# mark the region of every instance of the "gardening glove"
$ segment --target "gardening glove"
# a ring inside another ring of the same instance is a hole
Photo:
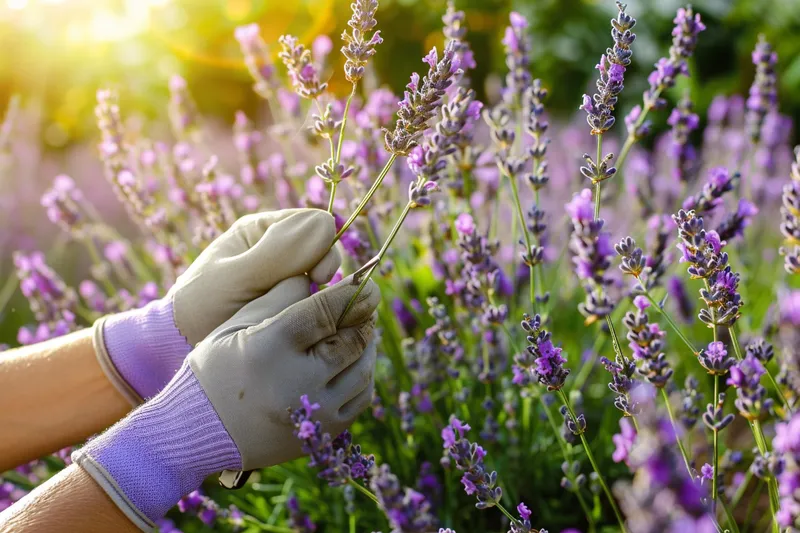
[[[308,297],[310,280],[302,275],[280,282],[270,292],[245,306],[192,351],[168,385],[160,393],[73,455],[73,460],[93,477],[125,514],[144,531],[152,531],[155,521],[164,515],[184,495],[198,488],[206,476],[224,470],[248,470],[269,466],[301,456],[301,442],[294,434],[289,409],[300,407],[302,394],[321,406],[314,414],[324,431],[336,435],[348,427],[371,402],[374,385],[375,346],[373,341],[374,313],[381,297],[377,286],[369,281],[339,327],[335,326],[357,289],[350,278]]]
[[[134,406],[157,394],[170,380],[193,347],[250,301],[262,296],[282,280],[307,273],[311,280],[319,284],[328,282],[340,266],[341,259],[336,249],[331,247],[336,230],[333,217],[325,211],[310,209],[291,209],[248,215],[240,219],[227,231],[211,243],[178,279],[165,297],[150,303],[143,308],[101,318],[94,324],[94,346],[101,366],[111,382]]]

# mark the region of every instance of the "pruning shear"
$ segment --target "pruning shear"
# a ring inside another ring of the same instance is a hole
[[[252,470],[244,471],[224,470],[220,475],[218,479],[219,483],[224,489],[235,490],[242,488],[246,483],[252,473]],[[366,274],[377,265],[380,260],[380,256],[376,255],[368,261],[353,274],[352,279],[352,285],[358,286]]]

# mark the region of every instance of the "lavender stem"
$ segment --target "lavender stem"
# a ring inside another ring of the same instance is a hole
[[[382,183],[396,159],[398,155],[393,153],[383,168],[373,184],[367,193],[354,211],[334,238],[331,248],[356,219],[378,189]]]
[[[600,484],[607,497],[619,523],[622,533],[628,533],[625,523],[617,504],[605,480],[600,471],[583,432],[579,435],[585,451]],[[566,395],[563,389],[559,389],[559,392],[572,420],[576,421],[578,420]]]

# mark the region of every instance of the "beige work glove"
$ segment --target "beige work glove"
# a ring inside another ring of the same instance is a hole
[[[327,212],[314,209],[290,209],[249,215],[240,219],[227,231],[211,243],[178,279],[165,297],[139,309],[102,318],[95,323],[94,345],[99,361],[112,383],[135,405],[157,393],[170,380],[193,347],[221,324],[230,318],[246,304],[266,293],[282,280],[307,273],[311,281],[320,284],[328,282],[342,263],[337,249],[331,247],[336,231],[333,217]]]
[[[301,407],[301,395],[321,407],[312,413],[325,432],[338,436],[371,402],[374,385],[375,346],[373,341],[374,315],[381,296],[376,285],[369,281],[337,329],[337,322],[357,290],[351,278],[308,297],[310,280],[302,275],[278,283],[270,292],[248,304],[194,348],[171,382],[160,393],[73,456],[132,521],[147,532],[185,494],[199,487],[205,477],[221,470],[249,470],[273,465],[301,456],[301,442],[294,434],[289,410]]]

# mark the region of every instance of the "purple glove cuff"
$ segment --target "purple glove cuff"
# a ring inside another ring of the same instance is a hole
[[[166,388],[154,398],[135,410],[126,418],[73,454],[73,460],[90,474],[120,508],[137,526],[146,531],[152,530],[156,520],[162,517],[186,494],[197,489],[208,475],[225,470],[241,470],[242,460],[238,450],[189,366],[184,364]]]
[[[121,378],[142,398],[146,399],[154,396],[169,382],[192,348],[174,323],[172,299],[163,299],[151,302],[143,308],[109,316],[98,326],[102,328],[103,343],[112,365]]]

